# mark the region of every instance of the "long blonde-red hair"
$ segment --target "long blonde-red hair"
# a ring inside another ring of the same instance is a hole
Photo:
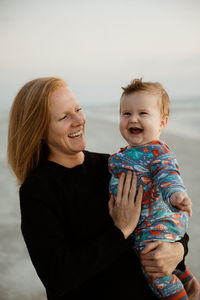
[[[18,180],[18,183],[21,185],[30,172],[37,166],[41,158],[48,150],[45,140],[48,132],[49,118],[49,99],[52,93],[59,87],[66,86],[66,82],[60,78],[52,77],[43,77],[28,82],[20,89],[13,102],[10,112],[8,134],[8,147],[7,151],[8,157],[8,161]]]

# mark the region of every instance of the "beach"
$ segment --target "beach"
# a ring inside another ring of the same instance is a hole
[[[20,231],[20,215],[18,189],[15,178],[9,169],[6,160],[7,127],[8,117],[8,112],[1,112],[0,115],[0,182],[0,245],[0,300],[31,300],[35,299],[40,300],[46,300],[44,289],[30,261],[27,250]],[[168,129],[164,130],[162,137],[172,149],[176,155],[181,170],[181,174],[190,197],[193,203],[193,214],[189,221],[188,233],[190,237],[189,246],[189,252],[186,258],[186,263],[196,277],[200,280],[200,262],[199,258],[200,248],[200,235],[199,231],[200,225],[200,161],[199,157],[200,153],[200,138],[198,138],[198,133],[195,129],[198,122],[198,115],[196,120],[192,113],[191,122],[195,131],[187,128],[188,132],[181,125],[181,120],[185,120],[182,114],[179,118],[179,124],[172,114],[171,124]],[[114,110],[110,106],[104,109],[94,107],[86,108],[85,112],[87,119],[86,129],[87,145],[87,150],[98,152],[115,153],[122,147],[127,145],[120,135],[118,127],[117,108]],[[179,126],[180,130],[176,130]]]

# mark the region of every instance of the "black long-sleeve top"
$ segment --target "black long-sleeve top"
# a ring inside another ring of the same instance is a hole
[[[110,176],[108,169],[108,155],[93,153],[86,151],[84,163],[73,168],[68,168],[47,160],[42,161],[39,165],[27,178],[20,188],[21,226],[23,235],[33,264],[46,289],[48,300],[79,299],[83,298],[92,299],[106,299],[110,297],[114,299],[156,299],[142,275],[138,259],[130,248],[129,241],[125,239],[121,231],[115,226],[108,212],[109,189],[108,188]],[[186,253],[187,251],[187,236],[183,241]]]

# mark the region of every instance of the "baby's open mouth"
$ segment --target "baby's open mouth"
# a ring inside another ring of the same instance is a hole
[[[129,128],[129,131],[133,134],[140,134],[143,130],[143,129],[135,127],[131,127],[133,128]]]

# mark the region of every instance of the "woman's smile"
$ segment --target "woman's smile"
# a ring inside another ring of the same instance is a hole
[[[78,131],[70,134],[67,136],[71,138],[76,138],[82,136],[83,132],[82,128],[81,130]]]

